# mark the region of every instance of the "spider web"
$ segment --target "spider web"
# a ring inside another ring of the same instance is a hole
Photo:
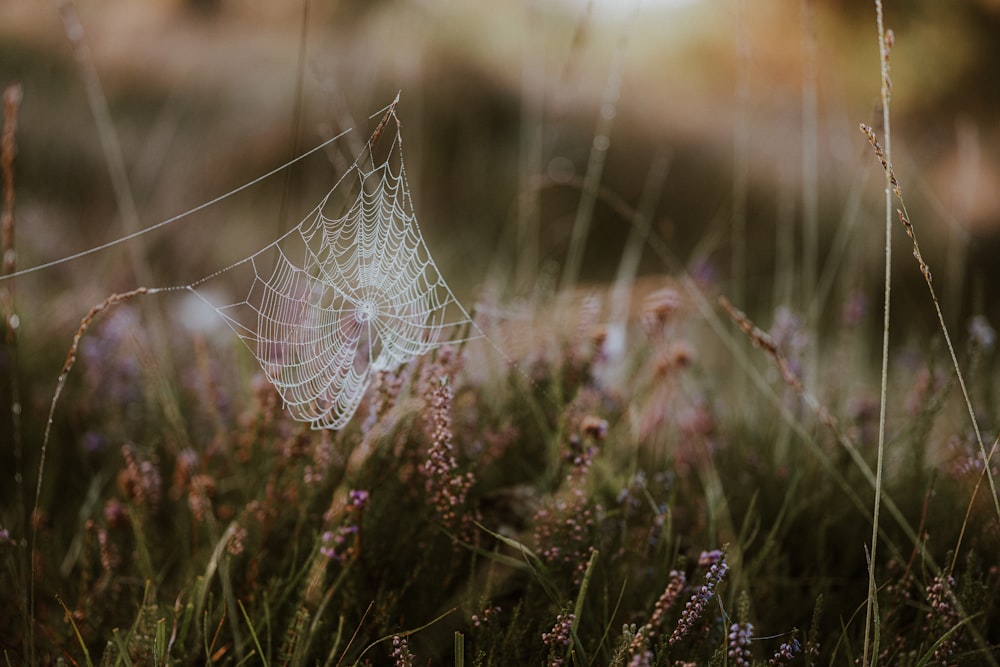
[[[338,429],[349,423],[377,372],[394,370],[448,341],[468,334],[472,321],[442,277],[425,244],[414,213],[402,157],[402,139],[394,102],[353,164],[308,216],[282,237],[247,258],[187,287],[219,313],[255,356],[267,378],[274,385],[292,416],[316,429]],[[212,278],[239,268],[250,271],[250,285],[243,300],[218,306],[197,289]]]

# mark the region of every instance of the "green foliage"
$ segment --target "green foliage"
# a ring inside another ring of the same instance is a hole
[[[727,653],[773,664],[822,664],[860,655],[867,570],[864,555],[870,517],[844,497],[825,466],[830,462],[847,483],[863,489],[866,478],[826,430],[799,411],[814,440],[809,448],[782,430],[765,405],[749,420],[725,409],[740,398],[722,393],[710,366],[676,345],[699,337],[700,322],[677,320],[669,336],[638,326],[632,332],[635,354],[660,360],[651,382],[619,382],[599,345],[540,331],[552,340],[528,381],[516,366],[495,377],[469,373],[471,361],[449,349],[398,376],[383,375],[352,426],[338,433],[309,431],[285,417],[268,386],[248,379],[237,364],[214,363],[177,395],[188,423],[182,440],[170,429],[156,429],[155,405],[116,405],[106,383],[121,381],[129,359],[113,352],[85,364],[60,419],[51,476],[78,478],[45,506],[39,535],[35,654],[42,662],[64,653],[81,664],[463,664],[633,665],[727,664]],[[944,450],[928,421],[944,422],[949,413],[938,397],[915,404],[917,429],[902,419],[900,432],[940,467],[889,461],[884,486],[922,538],[915,544],[890,520],[882,528],[885,561],[877,564],[880,662],[887,664],[992,663],[998,623],[997,539],[987,498],[975,498],[965,523],[955,521],[956,509],[968,505],[981,469],[968,436],[955,436]],[[12,596],[0,639],[14,663],[28,652],[19,634],[22,600]],[[866,414],[842,415],[868,460],[875,454],[864,435]],[[113,347],[114,328],[97,326],[93,344]],[[14,567],[5,571],[5,590],[19,590]]]

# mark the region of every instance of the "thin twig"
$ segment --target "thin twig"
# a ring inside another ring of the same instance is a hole
[[[400,99],[401,93],[397,92],[397,95],[387,108],[384,114],[373,133],[371,138],[368,143],[369,152],[374,147],[390,118],[395,119],[398,128],[399,124],[398,116],[396,116],[396,108]]]

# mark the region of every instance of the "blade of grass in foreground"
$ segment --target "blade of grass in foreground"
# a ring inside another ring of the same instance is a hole
[[[252,621],[241,599],[237,604],[247,626],[261,663],[265,667],[267,667],[267,656],[263,650]]]
[[[83,652],[85,663],[88,667],[93,667],[93,663],[90,656],[86,643],[83,639],[79,629],[75,621],[72,613],[63,600],[62,597],[57,595],[56,598],[59,603],[63,608],[67,619],[71,626],[74,634]]]
[[[900,204],[897,215],[913,245],[913,253],[927,286],[949,353],[984,463],[984,474],[988,481],[996,515],[1000,519],[1000,499],[990,467],[990,456],[986,450],[976,416],[932,280],[931,273],[922,255],[902,194],[902,190],[893,170],[891,156],[891,130],[889,112],[890,91],[889,66],[889,52],[894,40],[892,31],[885,31],[881,0],[875,0],[881,63],[881,82],[884,132],[884,147],[880,145],[871,127],[861,123],[860,129],[867,136],[883,166],[885,174],[886,258],[886,313],[883,352],[883,372],[878,454],[878,474],[880,479],[882,466],[887,375],[887,354],[889,315],[888,307],[891,249],[890,237],[892,221],[892,195],[896,197]],[[879,503],[880,494],[877,493],[873,519],[874,523],[869,582],[869,596],[863,665],[867,665],[869,638],[875,594],[874,567]]]
[[[892,182],[890,172],[887,168],[885,187],[885,247],[884,304],[881,371],[875,494],[872,521],[872,533],[868,568],[869,576],[866,609],[866,620],[862,662],[862,667],[867,667],[870,645],[874,656],[878,645],[878,628],[875,626],[875,639],[870,638],[873,623],[877,624],[877,614],[875,572],[881,500],[883,461],[885,442],[888,374],[889,338],[890,331],[892,223],[891,218],[891,196]],[[875,0],[879,46],[881,93],[883,121],[886,137],[886,159],[889,160],[890,122],[889,51],[891,46],[892,32],[887,36],[884,28],[883,13],[881,0]]]

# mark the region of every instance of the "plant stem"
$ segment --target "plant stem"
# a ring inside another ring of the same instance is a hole
[[[881,0],[875,0],[880,62],[881,96],[882,104],[886,163],[890,166],[885,171],[885,255],[884,300],[881,381],[875,491],[869,564],[869,577],[866,610],[866,621],[862,665],[867,666],[872,639],[873,619],[876,592],[875,571],[877,551],[882,484],[883,460],[885,442],[890,322],[891,266],[892,194],[893,190],[891,160],[889,55],[890,44],[886,37]],[[879,630],[875,628],[875,640],[876,644]],[[872,654],[873,661],[878,659]]]
[[[15,199],[14,160],[16,155],[16,133],[18,116],[22,95],[21,85],[16,83],[8,86],[3,93],[4,120],[0,145],[0,172],[2,176],[2,206],[0,216],[0,274],[5,276],[16,272],[15,223],[14,205]],[[21,535],[26,534],[27,522],[24,481],[23,457],[24,453],[21,423],[22,408],[18,364],[18,334],[19,322],[15,306],[15,285],[12,280],[0,292],[0,314],[3,318],[6,335],[3,344],[7,349],[9,369],[10,408],[11,418],[11,440],[13,452],[16,513],[20,522]],[[33,625],[30,617],[26,617],[25,640],[28,645],[27,656],[34,661]],[[27,577],[29,555],[25,552],[23,540],[19,540],[18,552],[20,573],[22,577]],[[28,586],[26,579],[22,578],[22,584],[23,608],[27,608]]]

